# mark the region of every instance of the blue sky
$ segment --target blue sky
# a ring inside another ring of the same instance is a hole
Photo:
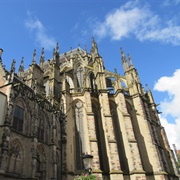
[[[61,53],[69,51],[70,47],[75,48],[79,46],[84,49],[84,44],[90,52],[91,44],[91,38],[94,37],[98,45],[100,55],[103,57],[106,69],[113,71],[116,67],[119,74],[123,74],[121,62],[120,47],[122,47],[126,55],[129,53],[136,68],[137,68],[143,87],[146,83],[152,91],[157,104],[160,103],[159,110],[163,112],[161,115],[161,120],[166,129],[170,144],[175,144],[180,150],[180,111],[178,107],[180,106],[180,95],[178,95],[178,87],[180,88],[180,17],[180,0],[148,0],[150,1],[138,0],[131,1],[123,0],[30,0],[0,0],[0,47],[4,50],[2,58],[5,65],[9,71],[12,59],[16,59],[16,70],[18,70],[22,56],[24,56],[26,69],[32,60],[33,49],[37,49],[37,64],[39,60],[42,47],[45,47],[45,59],[51,58],[53,49],[58,41]]]

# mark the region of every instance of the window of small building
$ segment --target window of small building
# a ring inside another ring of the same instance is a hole
[[[16,105],[14,110],[14,114],[13,123],[12,127],[16,130],[20,132],[24,131],[23,130],[24,116],[24,109],[23,108]]]

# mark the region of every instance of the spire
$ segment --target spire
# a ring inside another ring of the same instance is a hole
[[[55,62],[56,56],[55,49],[53,49],[53,62]]]
[[[72,47],[70,47],[70,57],[72,60],[73,56]]]
[[[56,47],[53,51],[53,63],[57,65],[58,67],[59,65],[59,56],[60,58],[59,51],[59,47],[57,42]]]
[[[22,57],[21,63],[19,67],[18,74],[19,77],[22,77],[23,76],[24,68],[24,57]]]
[[[16,61],[17,60],[13,59],[11,66],[9,78],[9,82],[12,82],[14,77],[15,69],[15,65]]]
[[[118,68],[114,68],[115,75],[116,74],[118,74],[117,69]]]
[[[128,56],[128,60],[130,67],[134,67],[133,66],[132,60],[129,53]]]
[[[36,49],[34,49],[33,56],[32,64],[36,64]]]
[[[149,91],[150,91],[149,86],[148,88],[148,84],[146,84],[146,90]]]
[[[11,65],[10,73],[14,73],[15,71],[15,66],[16,60],[14,58]]]
[[[42,50],[40,60],[40,68],[42,69],[43,68],[44,58],[44,48],[42,48]]]
[[[57,42],[56,44],[56,48],[55,52],[58,53],[59,53],[59,47]]]
[[[149,102],[151,103],[155,103],[154,100],[152,93],[148,86],[148,84],[146,84],[147,96],[148,94]]]
[[[94,42],[94,37],[92,37],[92,48],[91,49],[92,61],[94,61],[96,56],[97,58],[99,56],[98,51],[97,45],[95,41]]]
[[[128,68],[128,64],[126,58],[124,54],[124,50],[123,52],[122,48],[120,48],[122,58],[122,62],[125,73],[126,72]]]
[[[96,53],[98,53],[98,49],[97,44],[94,39],[94,37],[92,37],[92,46],[94,49]]]
[[[2,56],[3,50],[4,49],[0,48],[0,62],[2,62]]]
[[[87,55],[87,49],[85,44],[84,47],[84,55]]]
[[[92,44],[91,53],[95,54],[93,55],[98,55],[98,48],[96,42],[94,41],[94,37],[92,37]]]
[[[78,42],[78,46],[77,51],[79,54],[80,50],[80,44]]]
[[[87,51],[86,46],[85,44],[84,47],[84,51]]]

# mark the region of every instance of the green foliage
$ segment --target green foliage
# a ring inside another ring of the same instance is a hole
[[[84,175],[79,175],[74,178],[74,180],[100,180],[100,178],[92,174],[88,175],[90,174],[82,174]]]

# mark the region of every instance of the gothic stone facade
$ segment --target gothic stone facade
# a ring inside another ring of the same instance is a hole
[[[177,165],[173,154],[169,146],[164,129],[161,125],[156,107],[152,94],[150,90],[144,91],[137,72],[132,62],[130,57],[126,58],[121,48],[122,62],[124,70],[123,76],[115,72],[107,71],[104,67],[104,63],[102,58],[99,54],[96,42],[92,38],[92,47],[90,53],[80,48],[74,49],[60,56],[58,44],[54,50],[52,59],[44,61],[44,48],[38,65],[36,62],[36,51],[34,51],[32,62],[28,69],[24,70],[23,63],[24,59],[22,59],[18,72],[15,72],[15,60],[13,60],[10,71],[6,70],[2,62],[2,49],[0,49],[0,161],[0,179],[11,180],[15,179],[64,180],[73,180],[76,175],[84,172],[84,166],[82,160],[82,154],[89,154],[93,156],[91,169],[93,173],[105,180],[146,180],[178,179]]]

